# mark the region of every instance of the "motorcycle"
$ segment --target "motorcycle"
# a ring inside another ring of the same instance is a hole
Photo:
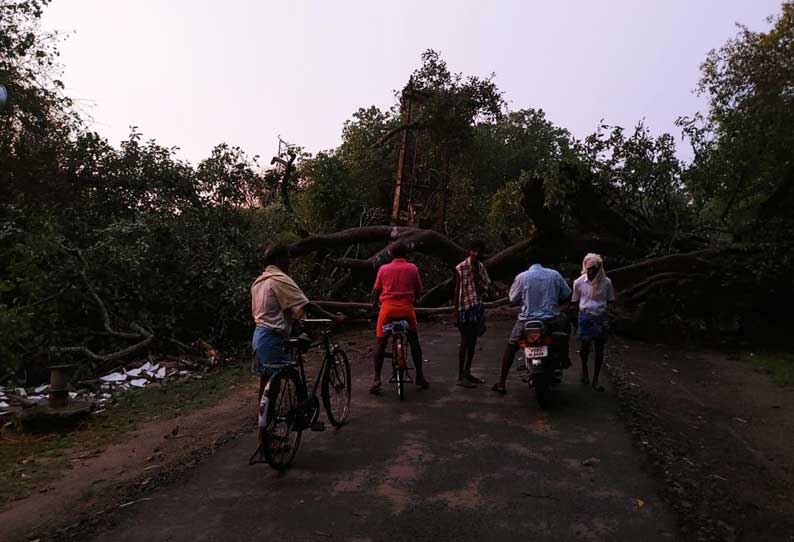
[[[568,341],[568,333],[557,331],[551,331],[542,320],[530,320],[525,323],[523,339],[519,343],[524,352],[527,375],[524,381],[528,383],[530,388],[534,388],[536,397],[541,408],[547,408],[551,387],[562,381],[562,370],[566,368]]]

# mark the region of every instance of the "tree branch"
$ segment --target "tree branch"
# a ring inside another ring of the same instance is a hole
[[[27,309],[46,303],[60,296],[67,290],[68,286],[64,286],[56,293],[26,305],[18,307],[9,308],[8,310],[11,312],[21,311]]]
[[[154,339],[154,335],[150,335],[139,342],[121,350],[107,354],[96,354],[84,345],[72,347],[50,347],[50,352],[55,353],[81,353],[95,360],[105,362],[115,361],[123,358],[148,346]]]
[[[718,249],[709,249],[689,253],[677,254],[644,260],[635,264],[607,271],[608,275],[614,283],[616,290],[621,291],[644,281],[649,277],[663,273],[677,272],[682,273],[700,273],[712,270],[713,264],[707,259],[720,253]]]
[[[139,342],[128,347],[112,353],[102,354],[97,354],[84,345],[69,347],[50,347],[50,353],[81,353],[95,360],[106,362],[115,361],[146,347],[154,340],[155,336],[152,332],[136,322],[130,323],[130,329],[135,333],[119,332],[111,327],[110,317],[105,305],[88,279],[86,271],[88,265],[80,249],[67,247],[62,245],[66,252],[76,256],[80,261],[82,266],[79,272],[80,276],[99,309],[103,320],[103,326],[108,335],[118,338],[139,340]]]
[[[355,310],[362,311],[371,311],[375,312],[376,308],[371,303],[355,302],[321,301],[311,301],[315,304],[328,310],[341,311],[351,311]],[[443,307],[415,307],[416,315],[423,316],[451,313],[456,308],[453,306],[445,306]],[[486,302],[483,304],[486,309],[491,309],[501,307],[509,304],[508,297],[490,302]]]
[[[370,148],[375,148],[383,146],[385,143],[400,132],[414,128],[420,127],[421,125],[420,118],[409,123],[404,124],[393,129],[388,132],[379,138],[375,143],[370,146]]]

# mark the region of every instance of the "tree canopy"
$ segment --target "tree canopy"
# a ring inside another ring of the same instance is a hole
[[[575,269],[580,250],[602,249],[610,264],[627,264],[676,253],[740,247],[753,261],[751,280],[777,303],[791,292],[791,237],[774,232],[793,232],[790,209],[794,190],[794,3],[785,2],[766,33],[740,28],[736,37],[706,56],[698,90],[709,98],[708,111],[678,120],[695,152],[692,164],[680,161],[672,135],[655,133],[641,120],[631,129],[606,124],[581,141],[549,119],[540,107],[511,110],[493,79],[452,72],[438,51],[427,50],[406,83],[419,104],[409,121],[398,91],[392,108],[360,107],[342,127],[340,145],[312,155],[293,146],[268,170],[257,159],[229,143],[220,143],[196,166],[179,158],[177,150],[146,139],[136,129],[117,147],[87,128],[59,81],[58,36],[41,30],[39,22],[48,0],[25,0],[0,3],[0,82],[9,90],[9,102],[0,116],[0,380],[23,380],[41,374],[58,347],[79,344],[101,354],[130,345],[126,338],[102,334],[102,299],[112,324],[155,334],[158,348],[201,337],[218,344],[237,342],[249,332],[248,287],[258,271],[258,247],[273,241],[297,242],[310,236],[375,225],[382,228],[335,239],[353,239],[348,245],[331,243],[298,262],[293,272],[312,297],[329,297],[343,290],[350,298],[369,289],[367,267],[383,260],[399,150],[399,134],[409,129],[416,139],[416,168],[425,179],[447,189],[444,233],[404,230],[415,243],[429,284],[440,283],[436,293],[443,298],[450,258],[460,253],[463,239],[485,238],[500,270],[511,257],[523,264],[545,246],[557,246],[554,257]],[[100,357],[81,361],[88,372],[102,362]],[[741,269],[725,275],[726,284],[741,280]],[[546,245],[533,244],[542,232]]]

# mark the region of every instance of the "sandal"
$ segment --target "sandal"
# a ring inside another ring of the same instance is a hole
[[[476,384],[482,384],[486,383],[486,380],[475,376],[470,373],[464,376],[464,378],[470,382]]]
[[[380,395],[382,392],[382,383],[379,382],[374,384],[370,387],[369,393],[373,395]]]
[[[492,391],[504,395],[506,394],[506,389],[504,385],[501,385],[497,383],[492,387]]]

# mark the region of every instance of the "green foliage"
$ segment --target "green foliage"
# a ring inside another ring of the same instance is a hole
[[[238,208],[249,208],[258,206],[266,201],[268,194],[268,184],[262,175],[257,174],[255,170],[259,168],[255,157],[251,162],[239,147],[230,147],[225,144],[220,144],[213,149],[211,157],[201,162],[196,170],[197,182],[196,189],[208,203],[217,206],[230,206]]]
[[[81,265],[65,248],[81,248],[88,264],[86,275],[110,311],[113,326],[123,330],[134,320],[154,329],[159,337],[173,337],[189,341],[201,336],[216,344],[248,334],[248,286],[258,271],[256,248],[269,240],[294,235],[281,209],[259,207],[268,191],[255,159],[251,160],[238,148],[220,145],[196,168],[176,158],[175,151],[143,139],[136,129],[117,149],[96,134],[83,131],[57,87],[44,84],[57,68],[52,38],[38,30],[39,2],[3,3],[4,47],[0,53],[0,76],[16,78],[6,85],[14,98],[0,117],[0,177],[0,328],[0,380],[39,381],[45,378],[49,346],[83,344],[97,352],[108,352],[130,344],[96,334],[102,327],[99,309],[80,278]]]
[[[547,176],[554,172],[559,161],[573,156],[573,138],[567,130],[556,126],[547,119],[543,109],[523,109],[505,113],[494,122],[478,124],[476,132],[476,142],[477,152],[472,157],[471,166],[482,190],[486,193],[491,193],[510,182],[517,181],[524,171]]]
[[[487,217],[487,237],[497,246],[505,246],[513,244],[527,237],[531,231],[533,226],[520,203],[522,195],[523,178],[518,180],[508,182],[493,195],[491,199]]]
[[[175,337],[187,342],[201,336],[218,345],[248,333],[248,286],[258,271],[255,248],[270,240],[294,235],[283,210],[260,207],[269,194],[265,178],[258,173],[256,158],[251,160],[238,148],[220,144],[197,168],[177,158],[174,150],[146,141],[136,129],[116,148],[96,134],[83,130],[58,80],[57,37],[42,31],[38,22],[46,1],[2,2],[0,21],[0,80],[10,91],[9,105],[0,115],[0,296],[0,380],[39,381],[45,378],[49,346],[83,344],[99,353],[129,346],[129,342],[101,336],[102,322],[99,309],[80,277],[81,264],[65,249],[80,248],[87,262],[86,275],[110,311],[111,325],[124,331],[133,320],[152,328],[160,338]]]
[[[356,191],[357,186],[352,182],[350,170],[338,154],[321,153],[303,165],[301,172],[308,184],[306,191],[301,196],[301,203],[302,215],[306,217],[304,222],[308,225],[310,229],[321,231],[332,231],[353,225],[361,211],[360,201],[367,201],[360,192]]]
[[[794,356],[782,353],[776,354],[756,354],[752,353],[743,357],[745,361],[761,368],[769,374],[774,382],[782,386],[790,386],[794,385]]]
[[[682,230],[688,214],[687,195],[681,176],[681,165],[676,155],[674,138],[666,133],[655,138],[641,121],[627,138],[623,128],[603,125],[599,131],[585,139],[581,146],[581,153],[590,170],[594,173],[594,183],[608,204],[619,210],[621,214],[639,227],[665,231],[675,236]]]
[[[414,71],[411,78],[415,91],[423,96],[421,111],[417,116],[421,124],[429,130],[431,145],[440,147],[447,154],[453,154],[462,150],[473,136],[474,127],[479,123],[499,120],[505,106],[501,93],[491,79],[484,79],[474,76],[465,77],[459,73],[452,73],[437,51],[427,50],[422,55],[422,66]]]
[[[679,119],[679,123],[689,135],[696,158],[685,178],[695,204],[711,227],[733,233],[743,232],[747,228],[787,214],[794,199],[794,153],[794,10],[794,3],[787,1],[782,4],[780,15],[769,20],[773,27],[767,32],[754,32],[742,26],[737,36],[718,49],[711,51],[704,62],[698,91],[709,98],[709,112],[705,115]]]

